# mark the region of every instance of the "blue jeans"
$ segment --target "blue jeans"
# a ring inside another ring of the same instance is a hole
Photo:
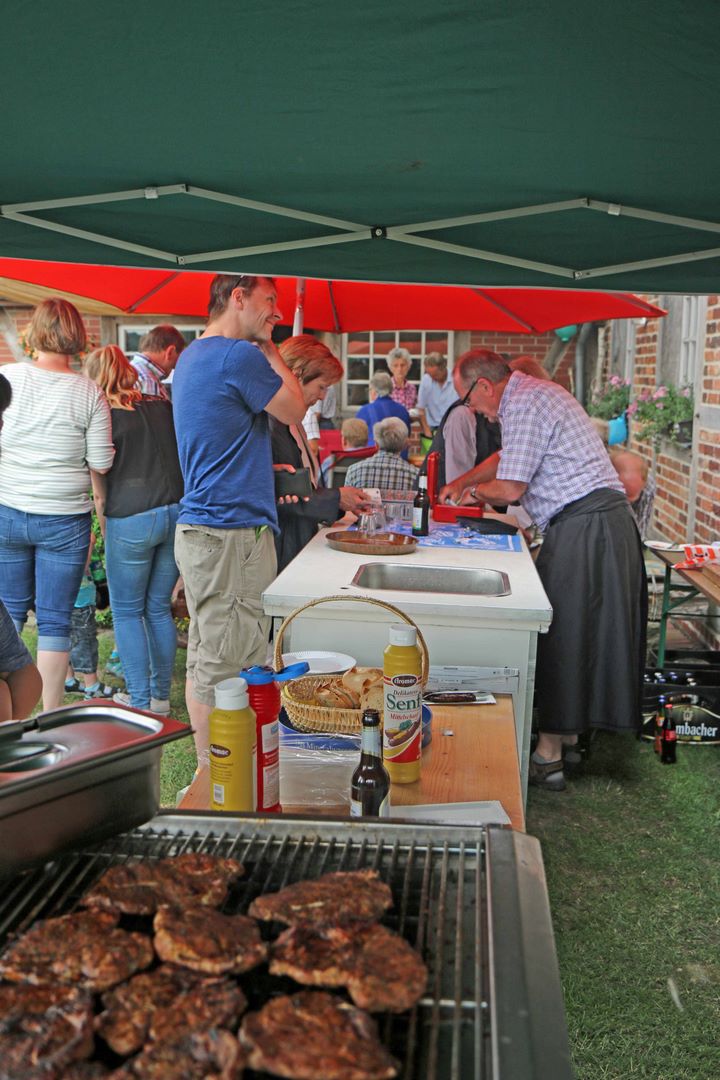
[[[179,510],[177,503],[127,517],[106,519],[106,566],[116,642],[132,706],[148,709],[151,697],[168,700],[176,647],[176,630],[170,608],[172,591],[179,575],[173,553],[175,527]]]
[[[38,649],[42,651],[64,652],[70,649],[71,615],[82,577],[90,543],[90,513],[62,515],[31,514],[0,505],[0,594],[18,630],[22,629],[30,609],[35,609],[38,626]]]

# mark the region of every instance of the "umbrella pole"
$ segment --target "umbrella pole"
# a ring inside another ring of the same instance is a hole
[[[305,278],[298,278],[296,285],[296,301],[293,324],[293,335],[298,335],[303,333],[304,321]]]

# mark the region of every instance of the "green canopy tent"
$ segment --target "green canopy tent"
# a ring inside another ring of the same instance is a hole
[[[0,256],[123,265],[223,270],[367,280],[708,293],[720,288],[719,146],[714,134],[720,99],[716,52],[720,10],[716,2],[555,0],[548,6],[525,0],[368,0],[360,5],[327,0],[291,0],[278,4],[154,0],[149,4],[73,0],[73,5],[8,0],[4,6],[0,183]]]

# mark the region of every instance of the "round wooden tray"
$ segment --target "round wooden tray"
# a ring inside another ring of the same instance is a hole
[[[346,530],[337,530],[326,534],[326,541],[331,548],[356,554],[393,555],[409,554],[417,549],[417,541],[413,537],[396,533],[380,533],[370,536]]]

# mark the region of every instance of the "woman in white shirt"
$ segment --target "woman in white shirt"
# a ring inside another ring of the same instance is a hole
[[[71,357],[86,347],[86,332],[81,316],[72,304],[60,299],[44,300],[33,313],[26,340],[38,355],[34,362],[5,365],[4,373],[12,387],[12,402],[5,414],[0,439],[0,595],[20,631],[31,608],[35,610],[38,626],[37,665],[43,680],[43,706],[46,710],[62,704],[69,653],[71,612],[78,592],[89,547],[91,511],[90,469],[103,474],[111,467],[114,455],[108,405],[101,391],[88,378],[71,370]]]

